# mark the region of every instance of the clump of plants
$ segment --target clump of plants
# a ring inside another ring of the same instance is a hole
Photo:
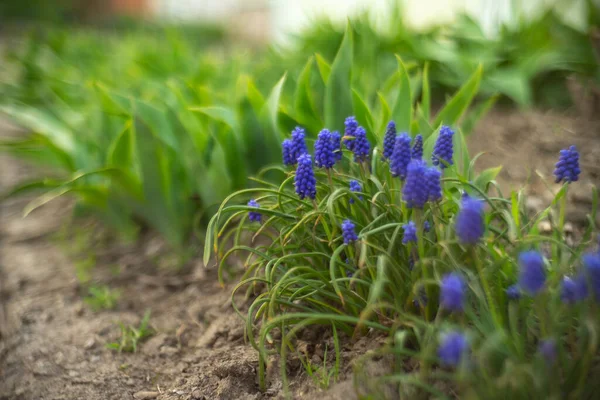
[[[304,130],[298,126],[282,144],[283,166],[270,167],[263,172],[280,172],[280,184],[257,180],[264,186],[240,191],[228,197],[210,223],[205,252],[206,263],[214,250],[218,259],[220,280],[229,258],[246,254],[244,272],[233,292],[245,291],[253,299],[245,314],[233,303],[245,322],[248,339],[260,354],[259,383],[266,390],[265,365],[279,354],[282,377],[286,383],[286,354],[294,352],[298,331],[312,325],[330,325],[339,348],[338,331],[354,338],[368,334],[389,335],[388,343],[374,355],[392,354],[396,361],[389,374],[362,380],[376,398],[384,398],[382,388],[392,386],[396,395],[406,399],[420,392],[443,398],[455,395],[476,398],[534,397],[591,398],[595,386],[588,379],[600,373],[598,345],[600,285],[600,254],[593,239],[597,192],[589,222],[577,244],[568,245],[563,232],[567,190],[580,176],[579,153],[573,146],[560,152],[554,176],[563,185],[547,208],[533,216],[524,209],[525,195],[522,189],[505,196],[494,181],[500,167],[476,173],[474,166],[480,154],[470,158],[457,124],[443,125],[439,115],[457,122],[454,98],[435,118],[441,122],[424,135],[400,132],[392,120],[373,143],[355,117],[346,117],[343,134],[322,129],[313,145],[307,143]],[[546,219],[552,224],[552,235],[542,234],[537,225]],[[368,372],[357,368],[358,381]],[[244,199],[248,205],[231,205]]]

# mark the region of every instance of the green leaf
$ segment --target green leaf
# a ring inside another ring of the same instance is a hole
[[[429,63],[426,62],[424,68],[423,72],[422,97],[420,107],[422,111],[423,116],[426,121],[430,121],[430,95],[429,72]]]
[[[396,56],[398,63],[400,81],[399,82],[400,85],[398,93],[391,117],[395,121],[398,132],[409,132],[411,124],[412,106],[412,96],[410,86],[410,79],[403,62],[399,56]]]
[[[495,179],[501,170],[502,166],[497,167],[489,168],[481,172],[476,178],[474,182],[474,185],[479,188],[484,192],[487,192],[488,184]]]
[[[279,132],[278,121],[280,102],[283,86],[286,79],[285,73],[272,90],[261,113],[261,120],[264,125],[264,127],[267,139],[267,144],[270,155],[279,154],[281,143],[285,136]]]
[[[494,105],[499,98],[499,95],[496,95],[489,98],[485,101],[479,104],[475,107],[471,109],[465,117],[463,122],[461,126],[464,135],[468,137],[472,132],[477,123],[485,116]]]
[[[356,117],[357,121],[367,129],[367,135],[369,140],[373,143],[377,142],[377,133],[374,132],[373,118],[369,109],[367,105],[363,99],[357,91],[353,89],[352,92],[353,108],[354,110],[353,115]]]
[[[343,125],[345,118],[352,114],[351,72],[353,56],[353,33],[349,21],[346,27],[345,35],[334,61],[331,69],[331,73],[326,85],[325,100],[325,125],[331,130],[343,131]]]
[[[318,115],[315,106],[311,93],[311,88],[310,84],[311,80],[311,72],[313,64],[313,59],[311,56],[299,76],[294,97],[294,108],[302,125],[306,126],[310,131],[317,132],[323,124]]]
[[[477,92],[480,84],[483,70],[481,64],[470,78],[456,93],[447,103],[444,107],[438,114],[433,125],[438,126],[442,123],[446,125],[452,125],[456,123],[467,109]]]
[[[132,127],[132,121],[128,120],[125,124],[124,128],[114,140],[108,150],[107,163],[110,166],[125,168],[132,166],[133,162],[133,153],[134,149]]]
[[[68,126],[54,117],[51,113],[31,107],[25,106],[19,106],[5,105],[0,107],[0,111],[12,118],[20,125],[37,133],[42,134],[48,138],[55,146],[68,154],[72,154],[75,150],[77,146],[73,133]]]
[[[329,78],[331,74],[331,67],[323,57],[319,54],[315,54],[315,59],[316,57],[317,64],[322,80],[325,85],[328,83]]]
[[[206,115],[212,119],[223,123],[230,127],[235,132],[239,131],[239,125],[234,111],[228,108],[215,106],[207,107],[201,107],[193,106],[187,108],[191,111],[196,112]]]
[[[377,94],[381,107],[380,121],[378,129],[378,132],[384,132],[390,118],[391,112],[390,108],[385,98],[382,93],[378,92]]]

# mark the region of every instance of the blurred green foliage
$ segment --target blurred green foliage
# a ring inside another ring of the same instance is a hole
[[[403,21],[401,8],[394,8],[390,27],[374,27],[366,13],[351,23],[347,42],[343,42],[343,29],[327,22],[317,23],[289,48],[248,49],[247,44],[232,41],[223,28],[208,26],[171,26],[113,21],[99,27],[36,29],[9,48],[0,71],[1,111],[31,132],[28,138],[1,142],[0,148],[49,167],[41,180],[26,182],[10,194],[33,189],[45,193],[26,208],[26,213],[64,194],[77,196],[79,206],[96,211],[105,221],[134,238],[140,228],[153,227],[181,250],[189,242],[194,228],[201,229],[216,206],[233,190],[249,186],[249,178],[266,166],[280,160],[280,140],[297,125],[305,127],[311,139],[324,127],[341,130],[343,118],[353,113],[366,128],[372,141],[382,134],[388,119],[394,118],[401,128],[416,133],[430,130],[429,107],[475,75],[481,76],[478,86],[484,97],[500,93],[522,105],[530,105],[541,92],[558,89],[543,97],[561,105],[568,97],[563,90],[567,74],[598,78],[598,62],[587,35],[562,24],[551,11],[534,20],[503,28],[499,39],[487,39],[473,20],[464,17],[452,26],[438,27],[424,33],[413,32]],[[475,120],[497,100],[493,96],[464,120],[465,131],[472,129]],[[411,118],[405,110],[423,91],[428,97]],[[400,71],[396,54],[402,59]]]

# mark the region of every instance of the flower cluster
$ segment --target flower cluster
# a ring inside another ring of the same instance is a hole
[[[259,212],[251,211],[249,211],[248,216],[250,221],[253,222],[261,222],[262,216]],[[260,208],[260,207],[259,203],[254,199],[252,199],[246,204],[250,207],[256,208]]]
[[[496,209],[495,199],[488,198],[485,192],[480,192],[481,199],[463,192],[458,209],[453,202],[454,196],[458,197],[460,186],[452,184],[442,189],[442,177],[445,168],[453,165],[453,130],[447,126],[442,126],[432,154],[432,166],[423,159],[423,136],[417,135],[413,141],[407,133],[397,133],[395,122],[389,121],[383,140],[383,159],[389,166],[389,176],[398,177],[404,181],[401,186],[402,204],[389,204],[403,218],[392,223],[385,223],[372,229],[365,224],[363,247],[339,248],[338,256],[351,266],[359,259],[368,265],[371,254],[365,256],[363,248],[369,248],[372,235],[376,237],[375,231],[383,231],[401,222],[403,247],[399,252],[390,244],[390,250],[403,256],[401,265],[409,270],[411,275],[422,271],[422,282],[417,283],[417,295],[412,299],[417,308],[430,323],[431,309],[439,306],[438,316],[447,316],[456,321],[468,319],[482,310],[475,308],[482,292],[495,324],[504,324],[502,313],[497,319],[493,311],[510,303],[509,315],[520,310],[528,304],[521,297],[536,297],[543,293],[559,297],[564,305],[571,307],[591,297],[600,302],[600,250],[582,255],[581,269],[568,276],[559,275],[554,279],[556,271],[546,271],[554,262],[547,262],[540,251],[532,249],[518,253],[516,282],[504,289],[505,297],[502,302],[497,302],[498,287],[487,283],[484,266],[477,264],[476,270],[482,283],[474,284],[472,274],[450,270],[442,276],[439,282],[439,298],[431,298],[437,291],[425,293],[425,285],[431,285],[431,270],[427,275],[425,269],[434,265],[433,275],[461,260],[457,258],[451,263],[436,263],[435,252],[425,246],[444,241],[444,252],[455,253],[469,251],[469,256],[463,258],[464,262],[484,263],[480,258],[484,247],[497,245],[492,240],[478,247],[486,232],[486,217],[493,221],[497,212],[486,216],[485,206],[487,201]],[[341,218],[341,241],[346,245],[351,245],[359,240],[355,221],[361,223],[362,215],[368,216],[368,206],[378,206],[376,199],[381,193],[394,200],[394,186],[376,176],[372,180],[363,165],[360,169],[361,181],[334,170],[336,181],[328,170],[329,182],[346,182],[350,191],[361,195],[350,195],[349,204],[363,199],[364,186],[378,186],[378,192],[369,203],[353,208],[328,204],[330,215],[350,214]],[[345,120],[344,136],[326,129],[319,132],[314,148],[314,166],[331,170],[342,157],[341,141],[352,152],[354,163],[363,163],[369,159],[371,148],[366,131],[353,116]],[[283,141],[283,159],[287,165],[297,164],[294,180],[296,193],[302,199],[316,199],[316,181],[312,157],[306,150],[304,129],[296,127],[291,138]],[[437,354],[442,365],[455,368],[466,359],[470,349],[466,332],[450,331],[438,339]],[[576,182],[579,176],[579,152],[573,146],[561,152],[554,173],[558,182]],[[548,331],[529,348],[549,364],[555,362],[561,341]],[[249,221],[262,222],[259,203],[252,198],[247,205],[258,210],[249,211]],[[503,224],[494,225],[490,223],[489,232],[497,239],[496,230],[503,229]],[[447,225],[452,224],[459,247],[451,236],[449,241],[445,234],[453,235]],[[468,303],[470,287],[474,287],[477,295]],[[359,276],[346,268],[343,272],[354,279]],[[509,246],[501,242],[498,246],[499,253]],[[438,204],[421,211],[428,202]],[[508,261],[501,274],[511,270]],[[413,266],[422,261],[419,271],[413,270]],[[385,232],[393,241],[397,234]],[[324,202],[313,202],[318,209]],[[423,221],[421,232],[416,222]],[[431,229],[434,222],[439,229]],[[446,193],[449,199],[441,201]],[[332,241],[321,240],[324,244]]]
[[[421,134],[419,134],[415,136],[414,142],[411,153],[411,158],[413,159],[417,159],[419,160],[423,158],[423,138]]]
[[[387,126],[387,128],[384,136],[383,149],[383,159],[386,160],[391,158],[394,151],[394,147],[396,142],[396,137],[397,133],[396,128],[394,121],[390,121]]]
[[[298,158],[298,165],[295,177],[295,186],[296,192],[302,200],[306,197],[313,199],[316,197],[316,180],[313,169],[311,156],[305,153]]]
[[[433,164],[437,166],[438,165],[443,169],[450,165],[453,165],[453,136],[455,132],[447,126],[442,126],[438,137],[433,150],[432,159]]]
[[[395,138],[395,143],[393,147],[393,151],[390,160],[390,171],[393,177],[399,177],[404,180],[406,177],[408,164],[410,163],[411,159],[411,150],[410,146],[411,140],[409,136],[405,133],[402,133]]]
[[[358,237],[355,231],[355,225],[352,221],[348,220],[344,220],[342,224],[342,234],[343,240],[345,244],[349,244],[358,240]]]
[[[349,183],[349,188],[351,192],[361,192],[362,190],[362,185],[356,180],[351,180]],[[350,198],[349,202],[352,204],[354,203],[354,198]],[[362,197],[364,196],[360,195],[357,197],[361,200],[364,198]]]
[[[465,196],[462,200],[461,207],[458,213],[456,223],[456,233],[461,243],[468,245],[473,245],[477,243],[483,235],[485,229],[483,211],[483,202],[475,197]]]
[[[427,201],[438,201],[441,197],[441,174],[436,167],[427,167],[424,161],[415,159],[410,161],[407,167],[406,180],[402,193],[404,202],[405,200],[409,208],[422,208]]]
[[[333,167],[337,160],[335,155],[336,145],[333,138],[331,133],[327,129],[323,129],[319,134],[315,146],[314,156],[315,158],[315,165],[318,167],[329,169]]]
[[[578,181],[580,172],[579,163],[579,153],[575,146],[571,146],[567,149],[560,150],[559,160],[555,166],[554,174],[556,178],[556,183],[563,181],[568,183]]]

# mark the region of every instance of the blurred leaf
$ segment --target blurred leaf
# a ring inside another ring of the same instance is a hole
[[[398,93],[392,113],[391,118],[395,121],[398,132],[409,132],[410,130],[412,110],[412,96],[410,86],[410,80],[404,64],[399,56],[396,56],[398,62],[399,74],[399,83],[400,85]]]
[[[305,126],[312,132],[318,132],[323,125],[323,123],[318,116],[311,93],[311,88],[310,84],[311,80],[311,71],[313,64],[313,58],[311,57],[306,64],[299,77],[298,80],[294,97],[294,108],[301,122]]]
[[[357,121],[367,129],[367,135],[370,142],[374,143],[378,142],[378,132],[374,132],[373,122],[373,118],[369,109],[363,99],[357,91],[353,89],[352,92],[353,107],[354,111],[353,115],[356,117]]]
[[[494,105],[499,98],[499,95],[496,95],[489,98],[485,101],[472,108],[466,115],[462,124],[462,130],[464,135],[468,137],[472,132],[475,126],[489,111]]]
[[[350,86],[351,78],[351,71],[353,56],[353,36],[352,29],[348,21],[346,28],[346,32],[331,69],[331,74],[326,84],[325,103],[325,125],[331,130],[337,130],[343,133],[344,119],[352,114],[352,95]]]
[[[483,171],[475,178],[474,185],[479,188],[484,192],[487,192],[487,188],[490,182],[496,179],[497,175],[501,172],[502,166],[497,167],[489,168]]]
[[[330,75],[331,75],[331,67],[323,58],[320,54],[315,54],[315,56],[320,74],[323,81],[326,85],[328,83]]]
[[[456,93],[447,103],[444,107],[438,114],[433,125],[437,126],[441,124],[452,125],[456,123],[469,106],[478,90],[482,75],[482,67],[480,66],[471,77]]]

